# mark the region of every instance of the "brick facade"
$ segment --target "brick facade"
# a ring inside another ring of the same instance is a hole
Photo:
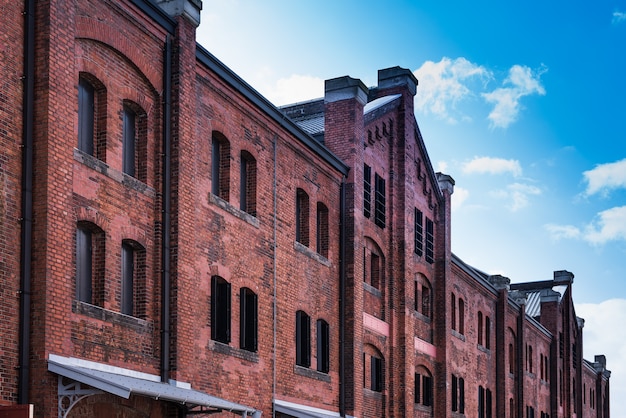
[[[410,71],[397,67],[378,71],[378,86],[367,88],[360,80],[345,76],[326,81],[324,99],[277,109],[194,41],[201,5],[200,0],[66,2],[55,0],[38,4],[32,21],[19,19],[22,6],[1,6],[3,83],[0,87],[0,300],[0,407],[34,403],[35,416],[182,416],[194,412],[295,417],[321,416],[506,417],[609,417],[609,375],[603,355],[590,362],[582,359],[582,320],[576,317],[572,296],[573,274],[561,271],[542,283],[511,284],[507,278],[485,274],[452,255],[450,206],[455,180],[433,170],[413,112],[417,81]],[[33,101],[29,99],[20,77],[32,73]],[[27,218],[29,177],[32,181],[32,231]],[[33,63],[27,61],[29,28],[34,28]],[[34,149],[32,169],[25,155]]]

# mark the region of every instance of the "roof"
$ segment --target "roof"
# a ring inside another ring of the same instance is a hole
[[[250,415],[257,418],[261,416],[261,412],[249,407],[232,402],[192,389],[189,384],[179,382],[172,384],[161,382],[159,376],[134,371],[126,369],[74,358],[69,358],[50,354],[48,361],[48,370],[59,375],[90,386],[97,389],[128,399],[133,394],[177,403],[191,407],[204,407],[241,414],[244,417]]]
[[[284,413],[297,418],[336,418],[342,416],[337,412],[329,411],[327,410],[298,404],[291,402],[276,399],[274,402],[274,408],[276,412]]]
[[[364,114],[366,114],[384,106],[385,105],[391,102],[397,98],[401,96],[401,94],[396,94],[394,95],[390,95],[381,97],[367,103],[364,107]]]

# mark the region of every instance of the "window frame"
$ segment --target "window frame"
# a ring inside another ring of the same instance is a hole
[[[296,313],[296,330],[295,334],[296,344],[296,365],[303,367],[309,368],[311,364],[311,354],[310,349],[311,345],[310,332],[310,316],[300,309]]]
[[[246,287],[240,288],[240,348],[247,351],[253,352],[257,352],[258,348],[258,296],[250,289]]]
[[[329,373],[330,369],[330,330],[328,322],[322,319],[318,319],[316,323],[317,337],[316,343],[317,347],[316,359],[317,361],[317,371],[323,373]]]
[[[224,344],[229,344],[231,339],[231,284],[220,276],[214,275],[211,279],[211,339]]]

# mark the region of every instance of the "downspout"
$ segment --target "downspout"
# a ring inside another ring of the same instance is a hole
[[[163,96],[164,94],[163,113],[163,181],[162,212],[162,269],[161,328],[161,381],[166,383],[169,381],[170,367],[169,363],[170,357],[170,266],[171,190],[171,87],[172,65],[172,49],[170,36],[168,35],[165,42],[164,55]]]
[[[29,359],[30,347],[30,323],[32,250],[33,184],[33,149],[34,137],[33,133],[34,125],[34,93],[35,21],[35,0],[26,0],[24,14],[24,69],[23,102],[22,185],[22,201],[20,263],[20,302],[19,333],[18,384],[18,404],[29,404],[30,363]]]
[[[339,243],[339,261],[340,289],[339,312],[340,316],[339,323],[339,343],[340,347],[339,360],[339,374],[340,378],[339,395],[339,412],[341,417],[345,417],[345,387],[346,383],[345,368],[345,319],[346,277],[345,261],[346,237],[345,229],[346,225],[345,205],[346,205],[345,187],[346,177],[343,175],[340,191],[340,220]]]
[[[276,368],[277,326],[277,297],[276,293],[277,289],[277,258],[276,254],[277,246],[277,143],[278,137],[275,135],[273,143],[273,216],[273,306],[272,310],[273,318],[273,339],[272,362],[272,400],[273,408],[272,417],[275,417],[275,413],[274,406],[276,398],[276,376],[277,372]]]

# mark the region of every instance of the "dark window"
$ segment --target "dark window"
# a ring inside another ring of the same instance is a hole
[[[422,287],[422,312],[421,312],[424,316],[429,317],[431,316],[431,293],[430,289],[427,285],[423,284]]]
[[[146,266],[145,259],[145,250],[139,243],[129,240],[124,240],[122,244],[121,260],[122,268],[121,293],[121,312],[124,314],[139,317],[145,317],[145,296],[146,298],[145,283]]]
[[[415,207],[414,214],[415,218],[414,233],[414,252],[419,256],[423,256],[423,213]]]
[[[478,314],[478,321],[477,328],[478,334],[478,344],[481,345],[483,344],[483,317],[482,312],[479,311]]]
[[[258,327],[257,304],[257,296],[253,291],[248,288],[241,288],[240,293],[240,348],[248,351],[257,352],[257,331]]]
[[[485,348],[490,349],[490,329],[491,325],[490,318],[487,316],[485,316]]]
[[[485,389],[481,386],[479,386],[478,401],[478,417],[481,418],[485,418]]]
[[[379,256],[374,253],[370,253],[370,282],[371,286],[377,289],[380,289],[381,267],[381,261]]]
[[[245,151],[241,151],[240,180],[240,209],[245,212],[253,216],[256,216],[256,198],[257,174],[256,161],[252,155]]]
[[[317,238],[316,242],[317,246],[317,252],[324,257],[328,258],[329,241],[329,220],[328,218],[329,214],[328,209],[323,203],[319,202],[317,204]]]
[[[456,330],[456,324],[457,326],[456,319],[456,301],[455,294],[451,293],[450,301],[450,305],[451,307],[450,312],[451,328],[452,330]]]
[[[212,275],[211,313],[211,339],[227,344],[230,342],[231,306],[231,285],[221,277]]]
[[[381,228],[385,228],[386,222],[386,208],[385,179],[375,173],[375,224]]]
[[[79,121],[78,128],[78,149],[90,155],[94,155],[94,134],[95,130],[94,126],[95,120],[95,90],[92,84],[82,77],[79,79],[78,98],[78,117]]]
[[[490,389],[486,389],[485,398],[485,418],[492,418],[492,393]]]
[[[423,389],[423,405],[426,406],[432,406],[433,396],[433,386],[432,377],[425,375],[422,377],[423,385],[422,383]]]
[[[509,373],[514,374],[515,374],[515,352],[514,345],[513,343],[509,343]]]
[[[87,222],[79,222],[76,232],[76,299],[80,301],[100,306],[104,306],[104,281],[105,259],[105,239],[104,232],[94,224]]]
[[[304,311],[296,311],[296,364],[305,367],[310,367],[310,318]]]
[[[464,333],[464,301],[461,297],[458,300],[458,312],[459,316],[458,325],[458,332],[463,335]]]
[[[426,247],[425,258],[427,262],[432,264],[434,261],[434,226],[431,220],[427,218],[426,221]]]
[[[457,413],[458,409],[458,377],[453,374],[452,377],[451,391],[452,411]]]
[[[131,176],[135,176],[136,168],[136,114],[130,107],[125,105],[123,109],[123,172]]]
[[[374,356],[371,356],[371,391],[382,392],[383,388],[383,363],[382,359]]]
[[[226,138],[217,132],[214,132],[212,139],[212,193],[217,196],[226,201],[229,201],[230,191],[230,144]]]
[[[309,198],[307,194],[304,190],[298,188],[296,195],[296,241],[308,247],[309,245]]]
[[[317,370],[324,373],[329,373],[330,349],[330,340],[329,326],[327,322],[323,320],[319,319],[317,322]]]
[[[459,412],[464,415],[465,399],[465,394],[464,381],[463,377],[458,379],[459,399]]]
[[[364,216],[368,218],[371,216],[371,167],[366,164],[364,166],[364,203],[363,201],[364,207]]]
[[[417,373],[415,375],[414,402],[414,403],[419,404],[421,403],[421,374]]]

